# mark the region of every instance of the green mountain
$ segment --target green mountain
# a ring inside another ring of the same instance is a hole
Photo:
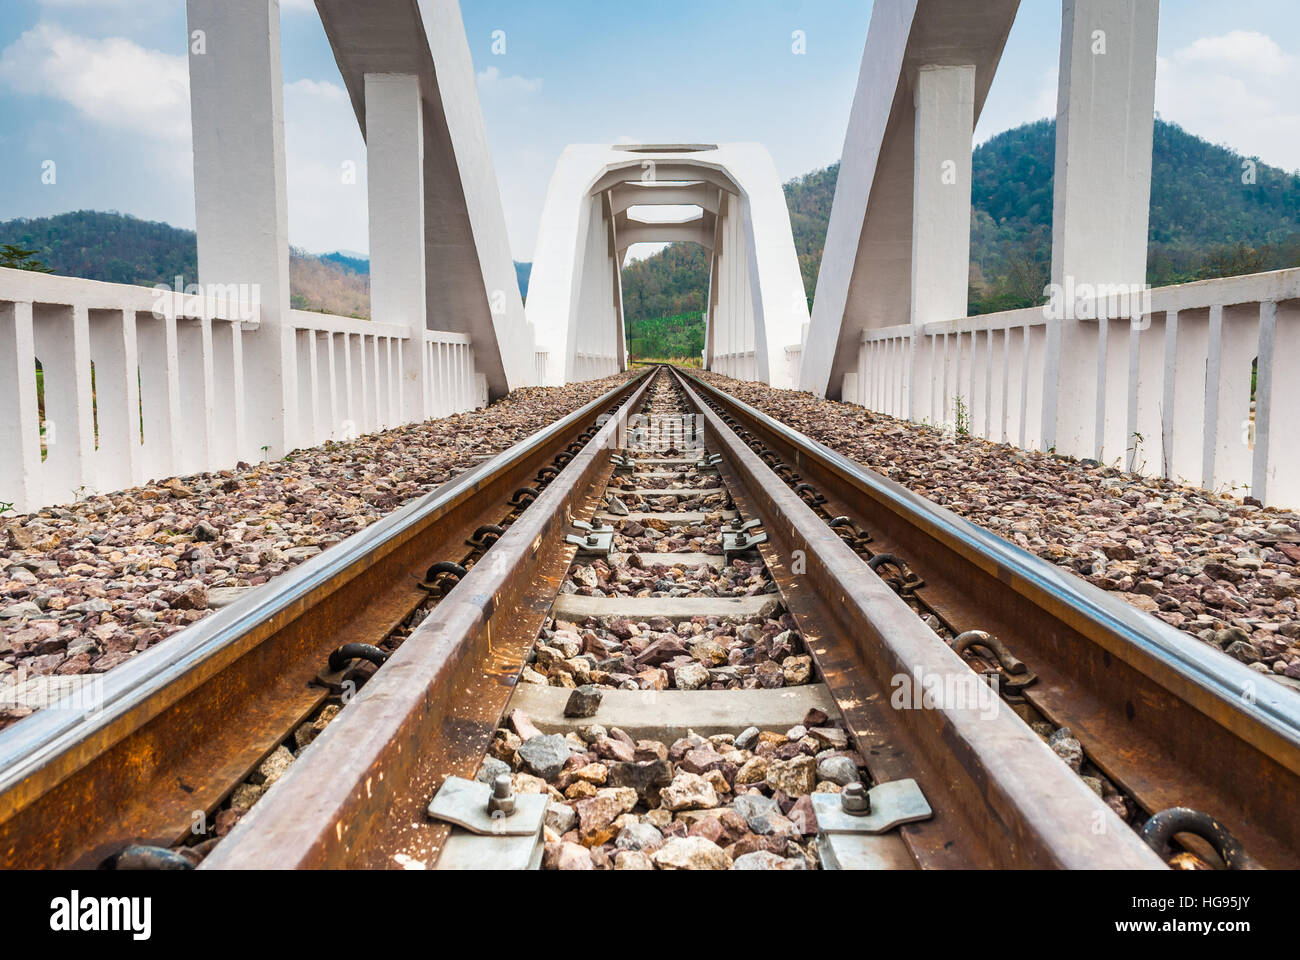
[[[1147,282],[1154,286],[1300,266],[1300,177],[1196,137],[1179,126],[1157,119],[1155,126]],[[1044,120],[1003,133],[977,148],[973,157],[972,311],[978,313],[1038,304],[1050,273],[1056,122]]]
[[[1300,265],[1300,176],[1265,165],[1225,147],[1214,145],[1159,119],[1155,127],[1148,281],[1154,286]],[[971,312],[976,314],[1039,304],[1050,274],[1055,145],[1055,120],[1044,120],[1004,132],[977,148],[973,154]],[[625,310],[629,325],[655,317],[678,317],[684,313],[702,314],[708,287],[708,265],[698,245],[674,244],[652,257],[628,265],[623,272]],[[785,184],[797,255],[811,304],[838,173],[837,164]],[[645,344],[649,356],[661,356],[661,345],[652,339]],[[1245,177],[1249,160],[1254,182]]]
[[[178,275],[192,283],[197,273],[197,250],[194,232],[111,212],[78,211],[45,218],[0,222],[0,242],[18,244],[36,251],[36,258],[57,274],[110,282],[152,286],[159,283],[172,285]]]

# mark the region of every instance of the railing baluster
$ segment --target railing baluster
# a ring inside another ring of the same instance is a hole
[[[1296,412],[1300,410],[1300,378],[1295,373],[1300,367],[1300,301],[1290,301],[1279,303],[1268,301],[1261,305],[1255,446],[1252,479],[1252,495],[1268,505],[1280,505],[1293,508],[1300,503],[1300,442],[1296,442]]]
[[[1165,415],[1169,418],[1172,435],[1171,479],[1194,486],[1201,485],[1203,473],[1204,432],[1207,422],[1205,401],[1209,339],[1209,310],[1189,310],[1178,312],[1174,356],[1172,394]]]
[[[30,302],[0,303],[0,446],[7,454],[0,458],[0,500],[13,503],[18,511],[33,509],[42,504],[40,432],[35,367],[36,350],[33,326],[33,308]]]
[[[91,381],[88,309],[83,305],[57,305],[35,304],[33,314],[36,351],[43,369],[47,454],[43,469],[45,476],[44,497],[56,502],[64,502],[82,496],[93,487],[94,417]]]
[[[175,317],[137,312],[137,345],[139,361],[143,431],[142,479],[156,479],[171,475],[179,453],[181,427],[178,347]]]
[[[1130,333],[1131,348],[1134,358],[1129,382],[1128,451],[1126,465],[1128,469],[1150,476],[1160,473],[1161,427],[1161,406],[1163,394],[1165,344],[1167,336],[1167,318],[1161,315],[1153,315],[1147,319],[1146,325],[1135,326]]]
[[[90,350],[95,370],[95,400],[98,427],[95,460],[96,486],[104,490],[123,489],[136,482],[136,467],[140,445],[140,400],[136,372],[138,360],[134,312],[122,310],[94,310],[89,313]]]

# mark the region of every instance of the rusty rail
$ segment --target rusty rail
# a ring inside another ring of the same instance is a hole
[[[1258,862],[1275,869],[1300,867],[1300,817],[1295,817],[1295,797],[1300,794],[1300,699],[1231,658],[952,514],[692,376],[691,386],[756,437],[825,498],[827,513],[845,515],[870,534],[872,551],[900,555],[925,582],[912,593],[956,633],[980,629],[998,637],[1038,675],[1037,683],[1020,692],[1035,709],[1056,725],[1068,725],[1095,765],[1150,813],[1174,807],[1193,807],[1221,820]],[[1189,845],[1204,855],[1209,849],[1192,841]]]
[[[1161,860],[995,695],[980,703],[975,693],[982,682],[822,518],[683,381],[683,387],[705,417],[706,443],[724,455],[720,468],[734,479],[732,493],[748,515],[762,517],[769,541],[760,549],[804,635],[821,674],[838,703],[874,781],[910,778],[917,779],[935,812],[935,819],[898,828],[914,860],[925,869],[966,867],[1113,869],[1160,868]],[[895,694],[928,683],[967,694],[927,704],[906,694],[896,701]]]
[[[576,550],[564,542],[573,519],[589,519],[597,508],[602,481],[611,474],[610,450],[629,413],[648,388],[648,379],[622,405],[619,416],[606,423],[472,569],[386,663],[380,675],[382,682],[368,684],[203,863],[202,869],[266,869],[394,866],[394,852],[429,865],[435,860],[449,830],[424,815],[429,799],[447,776],[472,777],[490,742],[518,675]]]
[[[102,703],[92,710],[46,708],[0,733],[0,868],[96,867],[131,842],[169,846],[186,836],[198,814],[210,815],[224,799],[327,695],[310,683],[340,640],[378,644],[427,598],[418,577],[429,565],[464,551],[464,543],[484,522],[496,522],[508,498],[609,408],[635,391],[636,378],[471,470],[105,676]]]

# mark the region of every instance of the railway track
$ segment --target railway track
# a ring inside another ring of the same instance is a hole
[[[1165,865],[1293,867],[1300,863],[1300,827],[1290,808],[1300,776],[1300,713],[1282,688],[795,433],[694,378],[660,367],[405,509],[110,677],[104,709],[89,719],[45,710],[0,736],[0,862],[8,866],[201,866],[205,869],[356,867],[966,868],[972,867],[1160,868]]]

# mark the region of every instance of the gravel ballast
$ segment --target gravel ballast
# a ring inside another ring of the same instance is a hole
[[[1009,541],[1121,597],[1130,604],[1226,652],[1257,671],[1300,691],[1300,615],[1297,611],[1297,591],[1300,587],[1300,514],[1261,507],[1164,480],[1131,474],[1091,461],[1078,461],[950,433],[871,412],[856,406],[705,373],[702,378],[770,416]]]
[[[516,709],[498,731],[478,775],[484,781],[509,772],[514,792],[546,795],[544,870],[807,870],[819,868],[814,839],[818,829],[811,793],[840,793],[843,784],[868,781],[860,755],[848,747],[841,723],[815,710],[801,724],[784,731],[748,729],[706,738],[693,733],[672,742],[635,738],[617,727],[592,723],[566,735],[541,735],[528,717]]]
[[[601,395],[625,380],[622,375],[556,388],[524,388],[483,409],[370,434],[350,442],[297,450],[281,461],[156,482],[124,492],[90,496],[76,503],[20,516],[0,516],[0,686],[18,677],[103,673],[378,520]],[[0,727],[32,711],[0,708]]]

